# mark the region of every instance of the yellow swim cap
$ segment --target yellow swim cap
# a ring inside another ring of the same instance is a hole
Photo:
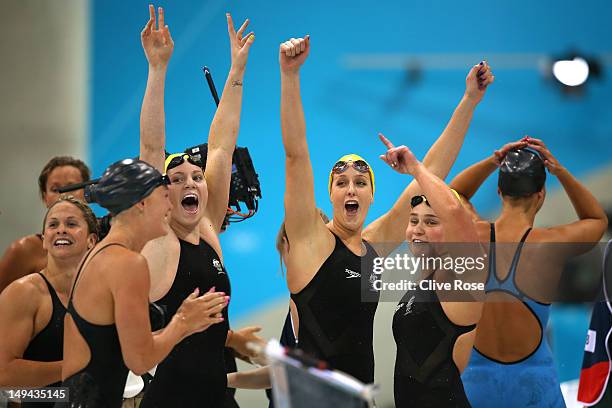
[[[339,163],[342,162],[348,163],[350,162],[355,163],[361,161],[365,163],[365,166],[363,166],[363,171],[358,168],[355,169],[364,173],[366,170],[370,175],[372,187],[372,193],[374,196],[375,188],[375,179],[374,174],[372,168],[366,160],[360,156],[356,154],[348,154],[343,156],[338,159],[333,167],[330,171],[329,176],[328,190],[331,194],[331,189],[334,170]],[[339,171],[343,172],[344,170]]]

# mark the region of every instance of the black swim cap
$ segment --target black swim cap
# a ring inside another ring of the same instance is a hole
[[[60,190],[61,193],[71,191],[85,187],[85,200],[89,203],[97,203],[109,211],[112,215],[116,215],[141,201],[152,193],[159,186],[169,184],[169,180],[153,167],[144,161],[133,159],[126,159],[117,162],[108,167],[101,178],[87,182],[65,187]]]
[[[527,197],[542,190],[544,186],[546,178],[546,174],[544,162],[538,153],[532,149],[524,148],[520,148],[509,151],[501,163],[499,170],[498,186],[503,196],[520,197]]]

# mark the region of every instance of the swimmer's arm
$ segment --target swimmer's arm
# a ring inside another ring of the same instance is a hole
[[[156,30],[157,26],[154,8],[150,5],[150,19],[141,34],[141,40],[149,65],[147,84],[141,110],[140,123],[140,159],[150,164],[164,174],[165,149],[165,127],[164,90],[167,67],[174,45],[169,30],[164,28],[163,13],[161,11],[159,24],[162,29]],[[152,41],[156,37],[159,41]]]
[[[448,184],[461,195],[469,201],[490,175],[495,172],[508,151],[517,148],[525,147],[527,143],[523,138],[521,140],[507,144],[497,150],[489,157],[467,168],[461,172]]]
[[[128,368],[137,375],[141,375],[148,371],[165,358],[176,344],[183,338],[183,332],[174,318],[166,328],[152,334],[149,313],[148,299],[149,277],[145,259],[123,256],[117,256],[111,262],[115,265],[109,265],[108,271],[115,271],[110,279],[115,305],[115,320],[119,337],[123,358]]]
[[[562,225],[547,229],[555,235],[555,242],[577,242],[594,243],[599,241],[605,232],[608,225],[608,220],[605,212],[595,196],[567,170],[565,168],[558,170],[556,175],[569,198],[574,208],[579,220],[569,224]]]
[[[148,297],[149,291],[149,272],[147,266],[147,262],[144,257],[131,255],[117,255],[108,263],[109,283],[113,295],[115,319],[123,358],[128,368],[136,374],[141,375],[148,371],[164,359],[175,345],[192,333],[201,332],[213,324],[220,323],[223,319],[220,312],[227,306],[227,300],[222,292],[207,293],[199,297],[195,291],[184,300],[179,309],[165,328],[152,334],[149,313]]]
[[[322,222],[315,204],[313,172],[306,137],[306,127],[300,91],[300,67],[309,52],[309,39],[305,38],[304,43],[305,50],[296,56],[288,56],[288,43],[281,44],[279,51],[279,58],[281,69],[281,123],[282,137],[285,153],[286,183],[284,200],[286,219],[286,229],[290,244],[294,240],[299,240],[309,236],[319,227],[325,228]]]
[[[262,367],[246,371],[227,374],[227,387],[230,388],[255,389],[267,389],[271,388],[270,373],[269,367]]]
[[[424,194],[440,220],[444,227],[444,237],[446,242],[478,242],[478,235],[471,215],[463,206],[459,200],[445,183],[422,164],[419,164],[413,174],[416,180],[419,184]]]
[[[423,160],[423,164],[434,174],[442,180],[446,178],[459,153],[462,146],[476,107],[482,99],[488,85],[493,82],[494,78],[487,66],[485,70],[486,79],[483,87],[479,87],[478,73],[482,66],[476,65],[470,71],[466,79],[466,91],[443,132],[429,150]],[[411,182],[388,212],[370,224],[364,231],[364,239],[379,243],[389,243],[393,245],[397,245],[404,240],[404,234],[409,221],[410,207],[411,198],[416,195],[423,194],[417,183]]]
[[[31,341],[34,331],[34,319],[40,304],[37,300],[41,298],[30,282],[17,281],[7,287],[0,297],[0,327],[4,335],[0,336],[0,387],[41,387],[61,380],[62,361],[46,362],[41,362],[23,359],[23,354]]]
[[[33,246],[39,244],[39,238],[35,236],[28,236],[15,241],[9,246],[0,260],[0,293],[12,282],[22,277],[38,271],[28,270],[33,267],[32,262],[32,254],[41,250]],[[36,239],[38,242],[34,242]]]
[[[492,156],[470,166],[459,173],[449,184],[450,187],[455,190],[466,199],[470,200],[485,181],[498,167],[494,157]]]
[[[233,331],[229,331],[226,340],[225,346],[231,348],[240,355],[249,358],[254,357],[258,357],[259,353],[258,349],[264,349],[266,345],[265,340],[255,334],[261,331],[261,327],[257,326],[249,326],[239,330]]]
[[[449,122],[443,132],[429,150],[423,160],[423,164],[435,175],[443,180],[446,178],[459,153],[470,125],[475,109],[481,101],[484,96],[489,85],[494,81],[494,77],[487,63],[483,61],[482,65],[479,64],[472,67],[466,78],[466,87],[464,95],[455,110]],[[408,203],[412,197],[407,197]],[[479,78],[479,73],[483,74]]]
[[[405,232],[409,222],[411,209],[410,202],[415,195],[423,194],[423,190],[416,181],[411,181],[389,211],[367,226],[363,233],[364,239],[374,243],[386,243],[381,248],[376,248],[379,255],[385,255],[404,240]],[[451,126],[452,120],[445,131],[430,149],[423,160],[423,164],[436,176],[443,179],[447,176],[464,140],[465,132],[459,137],[453,132],[446,132],[451,127],[458,128],[455,125]],[[471,119],[470,109],[460,104],[452,118],[457,117],[457,111],[464,118],[456,121],[463,124],[467,115]]]
[[[236,33],[231,15],[227,14],[227,21],[232,63],[221,97],[220,102],[213,119],[208,136],[208,149],[205,176],[209,193],[207,206],[205,210],[206,218],[210,220],[216,233],[220,232],[227,211],[232,170],[232,159],[239,131],[243,91],[243,82],[249,50],[254,40],[254,35],[250,33],[242,37],[248,23],[247,19]]]
[[[605,212],[595,196],[577,179],[563,166],[556,159],[541,140],[537,139],[529,138],[529,147],[538,151],[541,155],[549,172],[557,177],[564,189],[574,208],[579,220],[573,223],[546,229],[552,236],[551,242],[575,242],[594,243],[599,241],[602,237],[608,225],[608,220]]]

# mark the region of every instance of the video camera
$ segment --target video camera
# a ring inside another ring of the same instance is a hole
[[[237,222],[250,217],[255,214],[258,208],[258,200],[261,196],[260,183],[247,147],[236,147],[232,159],[232,169],[228,207],[228,212],[229,222]],[[206,168],[207,152],[207,143],[187,148],[184,152],[189,154],[200,163],[200,166],[204,169]],[[242,214],[242,209],[239,202],[245,203],[248,213]]]
[[[262,198],[258,175],[255,170],[248,148],[237,146],[233,152],[229,199],[227,211],[221,230],[224,231],[230,223],[241,222],[253,216],[258,210],[258,199]],[[186,149],[185,152],[193,157],[204,170],[206,167],[208,144],[204,143]],[[110,229],[112,216],[108,214],[98,219],[100,240],[104,238]],[[217,106],[220,101],[209,69],[205,66],[203,70],[213,98]],[[70,186],[59,190],[63,193],[81,188],[85,188],[85,195],[88,195],[88,183],[82,183]],[[241,202],[245,204],[248,211],[244,214],[240,205]]]

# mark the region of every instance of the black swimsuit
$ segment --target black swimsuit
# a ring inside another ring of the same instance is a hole
[[[74,307],[73,299],[77,283],[86,261],[87,256],[78,271],[72,289],[68,305],[68,311],[81,335],[88,345],[91,355],[90,360],[86,367],[64,380],[62,386],[69,388],[70,408],[107,408],[122,407],[123,393],[128,373],[128,369],[124,362],[121,350],[116,324],[100,325],[91,323],[81,317]],[[116,245],[124,247],[124,245],[117,243],[109,243],[96,252],[91,259],[109,246]],[[65,407],[65,404],[56,404],[56,407]]]
[[[66,310],[53,287],[43,274],[39,272],[38,274],[42,277],[46,284],[52,301],[52,314],[48,323],[30,342],[27,348],[23,354],[23,359],[27,360],[44,362],[63,361],[63,336],[64,318]],[[40,408],[53,407],[54,403],[32,402],[21,402],[21,408]],[[46,387],[56,387],[60,386],[61,382],[50,384]]]
[[[225,401],[227,381],[224,357],[224,347],[229,327],[227,307],[222,312],[225,321],[213,325],[204,331],[190,336],[177,344],[164,361],[159,364],[153,380],[145,393],[141,408],[165,407],[222,407]],[[180,257],[175,279],[168,293],[155,303],[165,308],[168,322],[172,318],[186,297],[190,295],[197,287],[201,293],[205,293],[214,286],[216,291],[230,295],[231,290],[228,276],[217,254],[211,246],[203,240],[196,246],[180,239]]]
[[[329,363],[332,368],[348,373],[364,383],[372,383],[374,379],[373,325],[379,293],[372,290],[373,268],[373,260],[377,255],[372,246],[363,240],[368,252],[362,258],[349,250],[339,237],[335,235],[335,248],[306,287],[298,293],[290,295],[297,307],[299,318],[298,347],[310,354]],[[362,278],[362,273],[368,275]]]
[[[397,408],[410,407],[436,408],[443,407],[470,407],[464,390],[459,371],[453,360],[453,348],[458,337],[473,330],[477,325],[464,326],[456,325],[448,319],[441,305],[435,290],[429,291],[422,290],[417,285],[417,289],[406,293],[396,308],[393,319],[393,333],[397,348],[394,381],[394,389],[395,403]]]

